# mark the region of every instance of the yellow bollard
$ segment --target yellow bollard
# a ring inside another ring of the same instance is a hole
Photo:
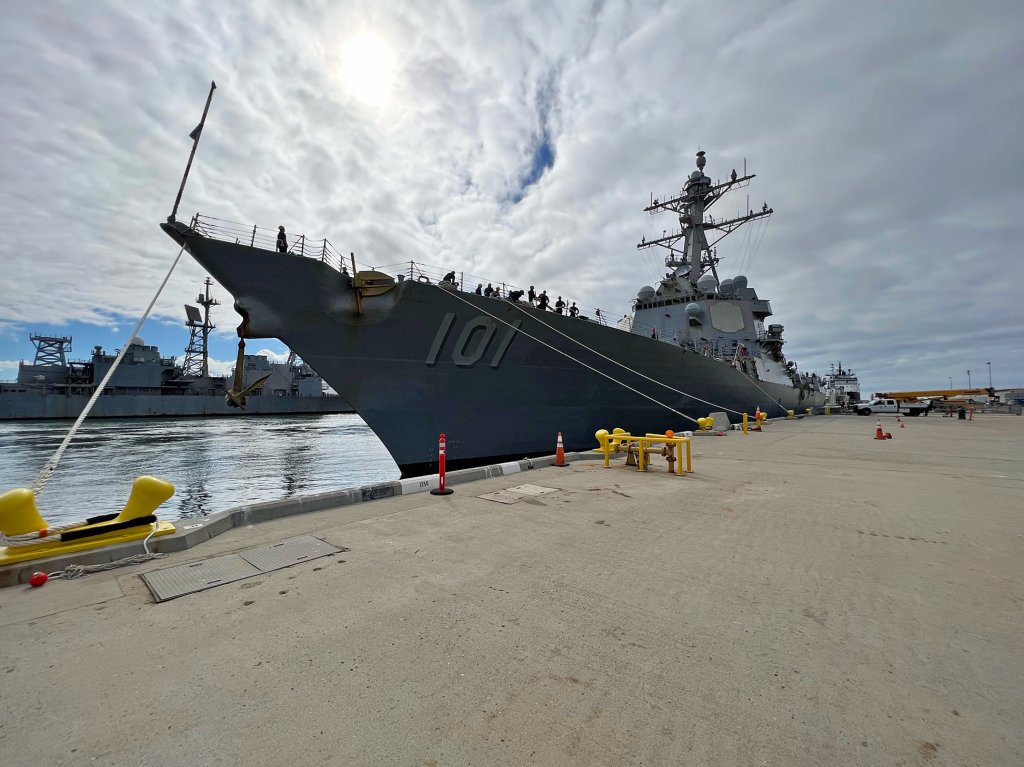
[[[610,468],[610,441],[609,432],[605,429],[601,429],[595,432],[595,437],[598,441],[600,449],[604,456],[604,468]]]
[[[830,414],[830,406],[825,404],[824,409],[824,415],[829,416]]]
[[[36,506],[34,493],[30,489],[22,488],[16,488],[0,496],[0,533],[9,536],[22,535],[48,529],[48,525],[40,515]]]
[[[748,435],[748,414],[744,413],[742,415],[742,431],[744,435]]]
[[[813,408],[809,407],[805,410],[807,416],[813,415]]]
[[[128,501],[114,522],[123,522],[153,514],[159,506],[174,494],[174,485],[151,476],[140,476],[134,482]]]
[[[793,419],[795,418],[795,414],[794,410],[790,409],[788,409],[786,414],[786,418],[789,419]]]

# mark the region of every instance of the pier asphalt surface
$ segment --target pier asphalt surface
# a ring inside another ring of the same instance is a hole
[[[4,765],[815,765],[1024,765],[1024,417],[982,416],[971,422],[933,417],[882,422],[895,439],[874,441],[874,418],[824,417],[772,422],[762,434],[694,438],[694,476],[668,476],[660,457],[649,474],[586,460],[458,486],[451,497],[415,494],[235,529],[193,549],[143,566],[0,592],[1,759]],[[155,605],[137,574],[306,533],[351,551]],[[505,506],[475,496],[525,482],[560,491]]]

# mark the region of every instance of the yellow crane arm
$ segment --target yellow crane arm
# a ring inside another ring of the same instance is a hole
[[[923,398],[936,398],[951,397],[967,395],[979,395],[994,396],[993,390],[986,388],[972,388],[967,389],[928,390],[914,391],[901,391],[875,394],[875,396],[885,398],[900,400],[909,400]]]

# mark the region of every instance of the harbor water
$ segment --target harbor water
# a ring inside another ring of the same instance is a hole
[[[380,441],[357,414],[328,415],[160,419],[87,420],[68,447],[58,467],[36,500],[43,518],[52,525],[78,521],[91,516],[119,511],[126,501],[134,478],[147,473],[173,483],[177,492],[157,513],[167,519],[203,516],[240,505],[397,479],[400,471]],[[29,487],[74,423],[63,421],[0,422],[0,494],[16,487]]]

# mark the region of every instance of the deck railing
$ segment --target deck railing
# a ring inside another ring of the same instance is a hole
[[[205,237],[273,251],[277,250],[277,230],[227,220],[197,213],[191,221],[192,228]],[[339,271],[346,270],[351,266],[349,257],[343,254],[326,238],[312,239],[303,234],[297,236],[287,232],[289,254],[317,259]],[[397,277],[439,284],[451,270],[410,260],[385,265],[369,265],[364,261],[356,264],[359,269],[379,270]],[[456,272],[456,281],[452,288],[469,293],[475,292],[477,285],[490,286],[499,291],[495,297],[505,301],[511,291],[523,290],[522,302],[526,303],[526,289],[507,283],[484,278],[466,272]],[[578,302],[580,318],[605,325],[617,326],[619,320],[600,308],[587,306]],[[649,336],[654,327],[643,328],[638,324],[632,330]],[[553,310],[558,294],[549,291],[549,308]],[[575,299],[563,295],[567,307]]]
[[[193,220],[192,227],[205,237],[273,251],[277,250],[277,230],[239,223],[206,215],[197,214]],[[303,234],[297,235],[286,233],[288,244],[288,253],[318,260],[340,271],[347,262],[344,257],[327,238],[312,239]]]

